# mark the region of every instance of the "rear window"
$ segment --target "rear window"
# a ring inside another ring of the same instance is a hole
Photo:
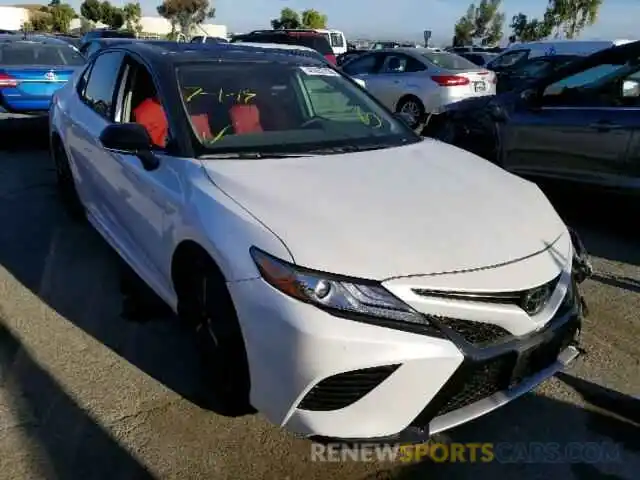
[[[342,34],[338,33],[330,33],[331,41],[332,46],[339,48],[343,48],[344,47],[344,43]]]
[[[445,52],[426,52],[422,54],[428,61],[437,66],[447,70],[470,70],[479,68],[474,63],[460,56]]]
[[[31,65],[54,66],[68,65],[69,66],[80,66],[85,63],[85,59],[74,47],[66,45],[59,45],[30,43],[13,42],[4,44],[0,48],[0,65]]]
[[[291,32],[286,35],[289,41],[285,43],[305,46],[318,51],[323,55],[328,55],[333,54],[333,51],[326,36],[321,34],[302,32]]]

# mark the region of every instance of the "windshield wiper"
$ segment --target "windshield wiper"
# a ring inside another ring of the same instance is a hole
[[[213,153],[201,155],[197,159],[238,159],[243,160],[266,159],[291,158],[308,157],[308,154],[279,153],[257,152],[228,152],[224,153]]]

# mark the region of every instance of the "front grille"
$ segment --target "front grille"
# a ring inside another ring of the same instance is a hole
[[[555,362],[559,354],[571,344],[578,329],[578,326],[572,323],[568,323],[560,328],[553,339],[547,343],[534,350],[521,360],[520,364],[514,372],[513,371],[510,387],[514,387],[527,378],[542,370],[546,369]]]
[[[423,428],[434,418],[465,407],[491,396],[498,392],[514,388],[527,378],[532,376],[552,365],[564,349],[570,345],[580,324],[579,315],[573,315],[562,325],[557,327],[551,338],[523,353],[519,353],[517,349],[521,342],[515,342],[511,348],[506,344],[499,347],[503,353],[487,359],[486,358],[469,356],[439,392],[410,425]],[[546,329],[533,335],[548,335],[550,330]]]
[[[515,364],[515,353],[494,358],[484,362],[471,364],[462,367],[442,389],[436,397],[414,421],[411,425],[423,427],[436,417],[467,406],[508,388],[512,370]]]
[[[411,289],[414,293],[420,296],[444,298],[460,301],[468,301],[506,305],[515,305],[521,308],[531,315],[538,314],[546,304],[559,282],[560,275],[550,281],[537,287],[522,291],[492,292],[455,292],[426,289]]]
[[[506,340],[513,336],[505,329],[497,325],[487,323],[470,321],[443,317],[437,317],[436,321],[441,325],[447,327],[459,335],[463,337],[466,342],[478,347],[485,347],[498,342]]]
[[[400,365],[387,365],[342,373],[325,379],[313,387],[300,403],[298,408],[311,411],[331,411],[347,407],[363,397],[370,392],[397,370]]]

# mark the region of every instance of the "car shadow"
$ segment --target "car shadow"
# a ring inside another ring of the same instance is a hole
[[[624,277],[618,277],[601,273],[596,273],[591,277],[591,280],[607,285],[615,287],[636,293],[640,293],[640,281],[636,279]]]
[[[637,226],[637,219],[640,214],[640,206],[632,199],[609,192],[590,190],[586,188],[548,181],[537,182],[565,222],[577,231],[589,254],[604,259],[635,265],[640,265],[640,251],[637,247],[640,230]]]
[[[489,462],[477,461],[472,463],[470,453],[452,462],[442,456],[395,467],[365,478],[369,480],[388,478],[396,480],[503,478],[547,478],[632,480],[640,467],[637,454],[640,450],[638,436],[640,401],[561,372],[554,381],[563,383],[575,391],[586,404],[586,409],[537,394],[529,394],[493,413],[444,434],[437,435],[433,441],[448,444],[492,443],[493,460]]]
[[[143,480],[155,477],[77,404],[21,345],[20,340],[7,328],[0,312],[0,386],[10,399],[10,406],[4,405],[0,428],[3,432],[3,455],[10,454],[9,450],[18,449],[23,456],[28,455],[30,468],[37,470],[38,478],[82,479],[115,478]],[[51,415],[51,407],[55,403],[55,415]],[[4,471],[10,476],[16,472]]]
[[[16,279],[62,316],[156,380],[199,407],[224,414],[215,401],[214,391],[207,379],[196,350],[192,332],[182,327],[173,315],[165,315],[143,323],[124,320],[123,315],[123,296],[120,291],[121,259],[88,224],[75,222],[69,218],[59,202],[55,185],[55,173],[46,156],[17,151],[11,154],[11,161],[3,161],[9,155],[0,153],[0,162],[3,166],[3,175],[0,179],[0,224],[4,225],[0,233],[0,264]]]

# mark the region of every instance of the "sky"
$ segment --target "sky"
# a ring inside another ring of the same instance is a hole
[[[329,27],[343,30],[348,37],[355,38],[421,39],[423,30],[432,30],[435,44],[450,41],[456,20],[464,14],[471,0],[395,0],[391,2],[381,0],[210,0],[216,11],[216,17],[212,23],[227,25],[230,32],[239,32],[260,28],[270,28],[269,20],[278,16],[281,8],[288,7],[301,11],[308,8],[315,8],[328,16]],[[589,39],[637,38],[637,22],[640,17],[640,2],[636,0],[604,0],[597,23],[583,32],[582,38]],[[508,26],[512,17],[520,12],[534,16],[542,16],[547,0],[502,0],[502,9],[506,14]],[[144,15],[156,15],[156,7],[161,0],[140,0]],[[0,0],[0,5],[15,5],[17,0]],[[81,0],[66,0],[78,10]],[[111,0],[114,5],[123,5],[126,0]],[[28,0],[23,3],[41,3],[33,0]],[[505,36],[509,36],[509,28],[505,27]]]

